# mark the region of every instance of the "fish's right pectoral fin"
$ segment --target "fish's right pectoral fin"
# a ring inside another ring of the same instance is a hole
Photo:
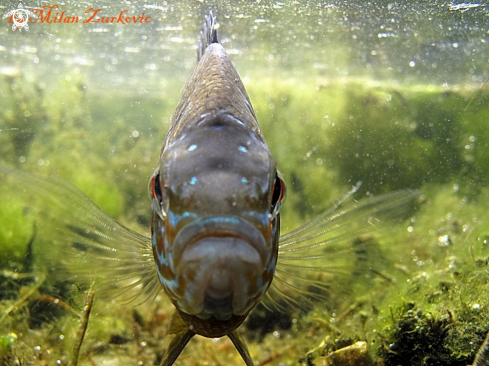
[[[160,365],[161,366],[171,366],[175,362],[178,357],[190,340],[195,334],[191,330],[187,330],[179,333],[175,335],[171,342],[165,355]]]
[[[161,288],[155,270],[150,238],[133,231],[120,224],[103,211],[75,186],[57,177],[43,178],[5,167],[0,166],[0,198],[16,217],[3,224],[12,226],[12,230],[32,232],[33,241],[28,248],[28,270],[47,268],[55,272],[57,277],[84,283],[97,282],[97,295],[112,299],[117,298],[127,302],[135,300],[139,303],[153,299]]]

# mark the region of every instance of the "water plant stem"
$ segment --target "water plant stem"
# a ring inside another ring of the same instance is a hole
[[[93,281],[89,290],[88,290],[84,308],[81,323],[77,335],[77,340],[73,352],[72,360],[71,365],[73,366],[77,366],[79,357],[80,350],[82,345],[88,324],[90,314],[92,307],[94,296],[94,290],[95,284]]]

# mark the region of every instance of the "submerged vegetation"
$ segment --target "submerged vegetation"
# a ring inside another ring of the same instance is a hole
[[[487,89],[453,88],[438,89],[417,85],[381,85],[364,80],[295,82],[286,79],[260,80],[259,87],[252,78],[247,87],[268,144],[286,177],[289,192],[283,212],[282,232],[287,232],[332,205],[360,180],[363,185],[354,198],[401,189],[421,189],[425,201],[407,222],[397,224],[376,238],[381,254],[373,265],[372,280],[366,284],[351,274],[350,294],[330,294],[331,302],[303,311],[278,312],[259,306],[240,330],[250,341],[250,351],[259,364],[308,365],[464,365],[471,364],[489,329],[489,220],[486,209],[489,198],[489,149],[487,145],[489,112]],[[0,164],[44,176],[55,174],[73,183],[109,214],[135,230],[149,234],[149,201],[147,197],[147,180],[155,165],[175,104],[180,85],[166,85],[160,95],[100,94],[89,87],[79,75],[68,74],[50,86],[25,79],[19,71],[0,76]],[[89,284],[80,284],[48,270],[37,273],[31,246],[43,228],[25,225],[23,218],[25,206],[13,190],[0,185],[0,357],[5,365],[67,365],[72,362]],[[104,300],[95,289],[95,300],[80,354],[80,364],[158,364],[171,337],[164,337],[173,309],[163,295],[154,302],[135,307]],[[228,340],[192,339],[193,347],[184,350],[177,364],[199,365],[204,355],[209,365],[239,364],[243,363]]]

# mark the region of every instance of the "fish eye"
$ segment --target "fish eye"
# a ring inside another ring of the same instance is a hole
[[[275,175],[275,179],[273,184],[272,191],[270,211],[273,218],[277,215],[283,202],[285,196],[286,190],[285,183],[282,177],[282,175],[278,170]]]
[[[150,186],[150,191],[151,197],[161,204],[162,202],[162,196],[161,185],[160,174],[158,173],[151,179]]]
[[[153,174],[149,182],[149,192],[152,202],[152,207],[163,220],[166,215],[166,210],[164,209],[163,188],[161,176],[158,168]]]

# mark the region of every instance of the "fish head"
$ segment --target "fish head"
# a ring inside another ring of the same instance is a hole
[[[285,193],[285,184],[276,162],[264,142],[258,135],[251,133],[228,110],[208,115],[201,122],[200,128],[175,140],[163,150],[159,164],[150,181],[150,192],[153,209],[152,236],[154,253],[160,281],[169,297],[180,312],[203,320],[212,318],[219,321],[234,323],[235,317],[244,319],[249,312],[261,299],[272,282],[277,258],[280,218],[279,212]]]

